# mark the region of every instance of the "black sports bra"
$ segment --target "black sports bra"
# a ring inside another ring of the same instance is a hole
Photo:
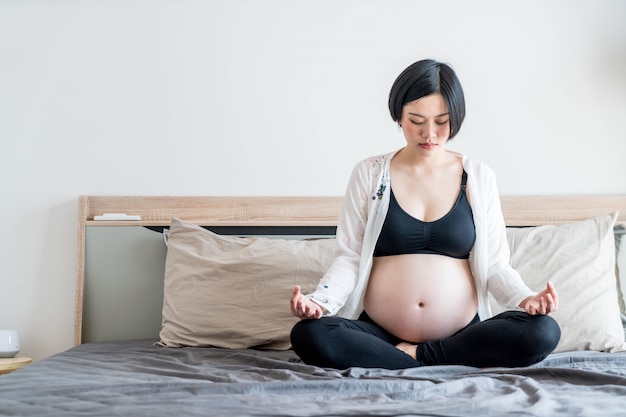
[[[471,206],[468,201],[466,192],[467,172],[463,172],[460,192],[453,207],[444,217],[432,222],[425,222],[411,216],[400,207],[391,188],[390,203],[389,208],[374,251],[375,257],[405,254],[438,254],[466,260],[474,244],[476,235]]]

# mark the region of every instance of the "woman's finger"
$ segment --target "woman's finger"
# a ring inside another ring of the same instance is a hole
[[[552,297],[554,303],[554,307],[553,311],[556,311],[558,308],[559,300],[558,293],[556,289],[556,288],[552,282],[548,281],[547,287]]]
[[[300,287],[299,286],[295,286],[293,291],[292,294],[291,303],[291,307],[292,313],[294,316],[301,317],[302,305],[302,295],[300,291]]]
[[[554,300],[554,299],[551,293],[547,293],[546,295],[547,305],[548,308],[547,313],[549,313],[556,310],[556,306]]]

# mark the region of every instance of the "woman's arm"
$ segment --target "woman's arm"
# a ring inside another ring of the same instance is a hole
[[[495,298],[498,303],[507,308],[515,308],[535,295],[534,291],[530,290],[519,274],[510,264],[510,252],[506,232],[506,226],[500,203],[500,197],[494,172],[486,166],[481,165],[481,183],[486,213],[487,243],[487,289]]]
[[[292,297],[293,308],[296,316],[318,316],[320,310],[325,314],[333,315],[338,312],[355,289],[358,275],[368,210],[370,175],[366,162],[362,161],[353,169],[342,204],[341,212],[337,229],[335,259],[313,293],[303,298],[297,295],[295,287]]]

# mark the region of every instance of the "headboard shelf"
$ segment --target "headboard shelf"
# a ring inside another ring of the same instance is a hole
[[[136,196],[79,196],[79,222],[85,226],[168,226],[172,217],[176,217],[205,226],[336,226],[341,204],[342,197],[226,197]],[[618,223],[626,223],[626,195],[604,195],[602,196],[501,196],[501,202],[505,220],[508,226],[533,226],[545,224],[562,224],[616,211],[620,212]],[[117,212],[141,215],[141,221],[95,221],[94,216]]]

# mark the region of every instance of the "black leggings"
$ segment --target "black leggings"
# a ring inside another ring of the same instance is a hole
[[[294,350],[305,363],[318,366],[342,369],[353,367],[401,369],[429,365],[453,364],[480,367],[514,367],[527,366],[542,360],[555,349],[560,339],[561,332],[558,324],[550,316],[532,315],[518,311],[507,311],[481,322],[477,317],[464,328],[448,338],[420,343],[417,350],[417,361],[394,346],[401,341],[376,324],[364,312],[357,321],[338,317],[324,317],[320,319],[302,320],[295,325],[291,332],[291,341]]]

